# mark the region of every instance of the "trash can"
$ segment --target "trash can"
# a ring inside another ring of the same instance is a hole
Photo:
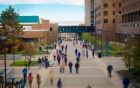
[[[42,50],[42,48],[43,47],[39,46],[39,50]]]
[[[98,58],[101,58],[102,56],[102,54],[100,53],[98,53]]]
[[[102,56],[101,50],[98,50],[98,58],[101,58]]]

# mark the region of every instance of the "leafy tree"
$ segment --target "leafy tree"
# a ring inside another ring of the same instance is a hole
[[[19,41],[15,40],[19,37],[18,36],[23,34],[23,33],[22,29],[23,31],[23,26],[21,25],[19,20],[18,19],[18,15],[19,17],[18,13],[15,12],[14,7],[13,9],[10,5],[4,12],[3,10],[1,14],[2,22],[1,20],[2,30],[0,30],[0,35],[2,35],[6,37],[7,39],[6,44],[8,45],[9,44],[13,44],[13,50],[14,48],[13,53],[14,56],[15,51],[14,50],[16,49],[14,49],[15,45],[17,45],[15,43]],[[13,62],[15,62],[14,58],[13,57]]]
[[[35,54],[35,47],[30,43],[26,43],[24,47],[23,55],[24,53],[25,57],[28,56],[30,57],[30,61],[31,59]]]
[[[5,37],[6,35],[7,40],[10,40],[7,42],[12,43],[13,43],[13,40],[14,42],[17,37],[18,39],[18,36],[23,34],[23,30],[22,32],[23,28],[23,26],[21,25],[19,20],[18,19],[19,16],[18,13],[17,14],[14,10],[14,7],[13,9],[10,5],[9,8],[7,8],[4,12],[3,10],[1,14],[2,22],[1,20],[2,28],[1,32]]]

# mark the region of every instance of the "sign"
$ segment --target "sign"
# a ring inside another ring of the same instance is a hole
[[[106,43],[106,56],[109,56],[108,49],[108,40]]]

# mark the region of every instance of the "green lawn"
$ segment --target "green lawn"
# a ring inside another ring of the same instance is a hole
[[[21,60],[19,61],[15,61],[15,63],[13,63],[9,66],[24,66],[28,65],[32,66],[36,64],[38,64],[38,62],[36,61],[32,61],[31,64],[28,64],[28,61]]]

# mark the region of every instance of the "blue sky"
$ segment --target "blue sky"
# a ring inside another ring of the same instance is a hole
[[[17,4],[17,1],[25,1],[23,0],[15,0],[16,2],[14,3],[13,1],[12,3],[8,2],[10,0],[8,0],[4,0],[0,1],[0,13],[7,8],[10,4],[15,10],[17,12],[22,16],[33,15],[39,16],[41,18],[48,19],[52,21],[84,21],[85,16],[83,15],[85,15],[84,10],[84,4],[83,0],[67,0],[68,1],[64,0],[51,0],[49,3],[49,0],[42,0],[42,2],[36,3],[30,2],[35,0],[24,0],[26,1],[30,1],[28,2],[18,2]],[[63,1],[61,4],[60,1]],[[82,1],[80,2],[78,2],[78,1]],[[7,3],[5,2],[7,1]],[[76,1],[77,1],[76,3],[75,1]],[[46,2],[43,2],[44,1]]]

